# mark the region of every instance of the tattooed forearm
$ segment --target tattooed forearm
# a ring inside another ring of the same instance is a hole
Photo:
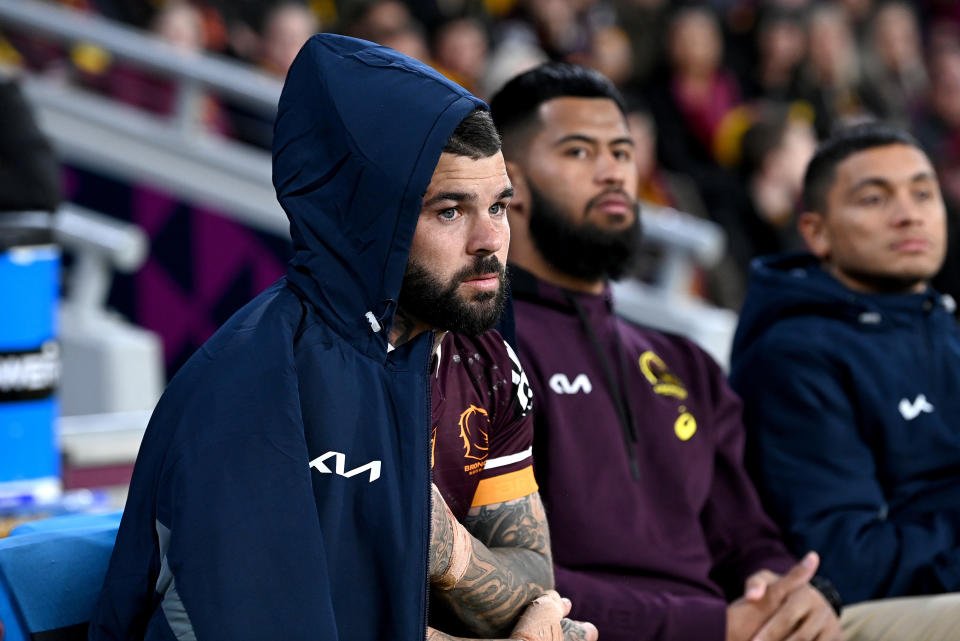
[[[550,542],[545,511],[539,494],[535,493],[522,499],[476,508],[472,508],[464,520],[464,525],[473,536],[490,548],[521,548],[544,554],[550,559]]]
[[[453,548],[454,539],[452,531],[453,524],[437,487],[434,485],[432,489],[432,510],[431,539],[429,559],[429,574],[432,578],[442,574],[450,564]]]
[[[434,597],[443,600],[445,604],[468,629],[481,636],[506,635],[517,621],[525,606],[546,590],[553,588],[553,578],[546,516],[539,495],[535,493],[525,498],[485,507],[472,509],[463,524],[473,536],[473,558],[464,575],[453,590],[433,592]]]

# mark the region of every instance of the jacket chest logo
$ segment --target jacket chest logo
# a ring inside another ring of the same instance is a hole
[[[672,397],[682,400],[687,399],[688,393],[683,383],[676,375],[671,372],[665,362],[653,351],[645,351],[639,357],[639,366],[644,376],[652,386],[655,393],[664,396]]]
[[[369,472],[369,484],[380,478],[381,468],[381,460],[374,460],[348,471],[345,468],[345,454],[334,451],[329,451],[324,454],[310,461],[309,466],[322,474],[335,474],[346,478],[350,478],[364,472]],[[332,470],[325,464],[330,458],[334,458],[334,469]]]
[[[688,392],[682,380],[670,371],[669,367],[655,352],[647,350],[641,354],[638,361],[641,372],[652,387],[655,394],[662,396],[674,398],[682,401],[688,398]],[[677,409],[677,417],[673,426],[676,437],[681,441],[688,441],[694,436],[697,430],[697,423],[695,418],[685,405],[680,405]]]
[[[586,394],[590,394],[592,390],[592,384],[586,374],[578,374],[571,382],[565,374],[557,373],[550,377],[549,384],[551,390],[558,394],[575,394],[579,392]]]
[[[898,405],[898,410],[905,420],[912,421],[918,417],[923,413],[932,413],[935,409],[933,405],[928,402],[924,394],[919,394],[912,402],[905,398],[901,399]]]

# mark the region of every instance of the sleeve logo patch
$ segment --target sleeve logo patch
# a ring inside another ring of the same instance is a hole
[[[516,386],[516,395],[524,417],[532,408],[532,391],[525,373],[519,359],[514,351],[508,343],[504,340],[504,344],[508,356],[512,364],[512,369],[511,374],[512,384]]]
[[[465,471],[471,474],[478,473],[484,469],[484,463],[489,453],[489,436],[487,427],[490,422],[487,410],[471,404],[459,417],[459,436],[463,442],[464,458],[473,460],[477,462],[465,466]]]

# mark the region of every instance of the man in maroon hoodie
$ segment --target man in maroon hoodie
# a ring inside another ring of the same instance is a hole
[[[519,351],[536,398],[534,458],[552,535],[557,589],[574,602],[573,616],[596,623],[603,641],[671,640],[724,641],[835,641],[840,638],[840,623],[825,594],[836,597],[828,582],[814,576],[819,559],[811,552],[799,564],[786,550],[774,525],[768,519],[742,466],[743,431],[738,398],[730,391],[720,368],[689,340],[638,327],[613,315],[608,279],[622,274],[639,239],[635,165],[621,97],[604,77],[583,68],[551,62],[512,79],[491,102],[515,194],[510,209],[512,279]]]

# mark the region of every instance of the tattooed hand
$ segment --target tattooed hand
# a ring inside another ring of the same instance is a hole
[[[569,612],[571,605],[569,600],[560,598],[559,594],[551,590],[537,598],[527,607],[516,626],[511,633],[509,638],[525,641],[563,641],[563,632],[561,626],[561,618]]]
[[[561,622],[561,628],[563,632],[563,641],[597,641],[599,635],[595,626],[588,622],[582,622],[564,618]]]

